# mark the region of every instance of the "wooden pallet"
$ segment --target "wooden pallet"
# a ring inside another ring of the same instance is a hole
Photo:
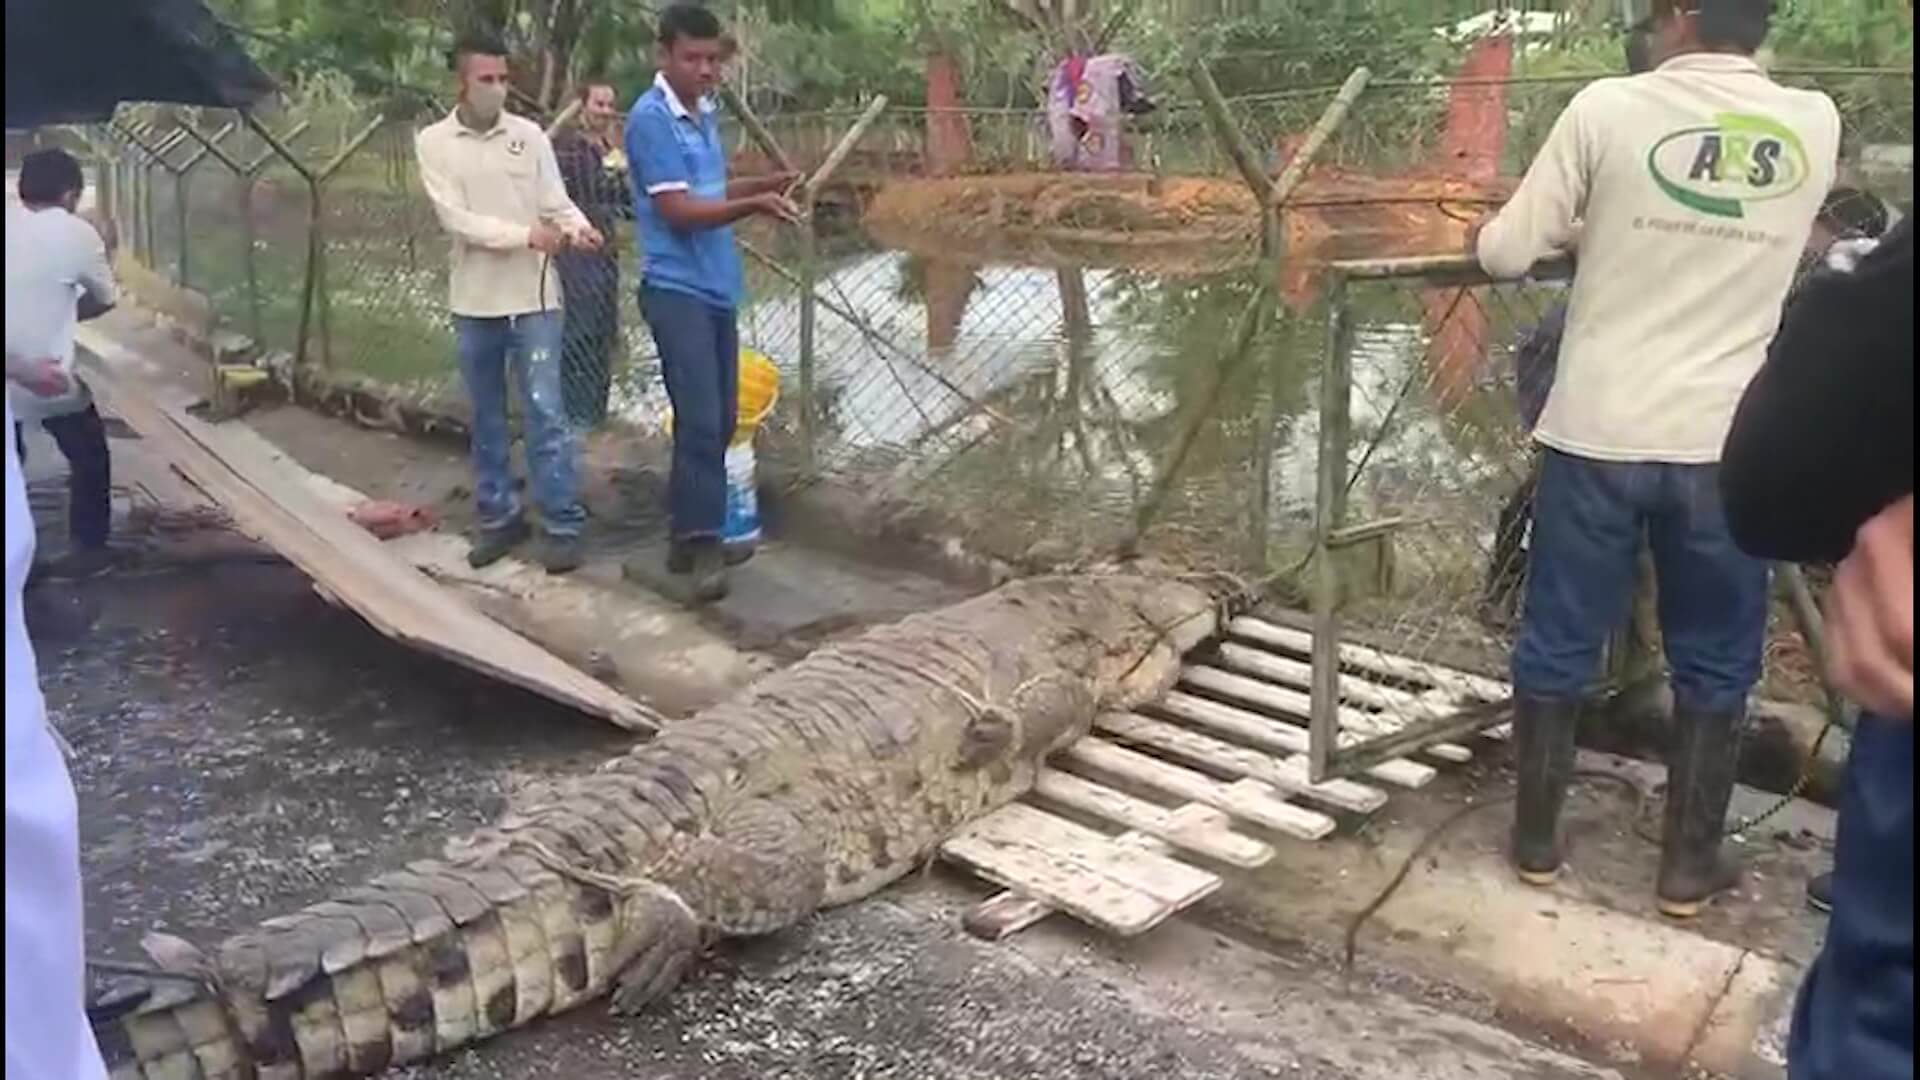
[[[1042,770],[1029,797],[969,825],[942,845],[941,856],[1004,889],[969,912],[963,922],[976,935],[997,941],[1059,911],[1119,936],[1140,934],[1220,888],[1219,868],[1255,868],[1274,858],[1270,835],[1312,842],[1333,834],[1343,817],[1368,816],[1387,802],[1390,788],[1418,789],[1434,779],[1439,768],[1472,760],[1471,747],[1443,742],[1420,750],[1425,761],[1398,758],[1370,769],[1364,781],[1311,782],[1307,766],[1311,635],[1304,630],[1243,616],[1190,656],[1177,687],[1151,706],[1098,718],[1093,732],[1062,751]],[[1506,683],[1356,644],[1342,647],[1341,740],[1351,742],[1393,733],[1406,725],[1508,697]]]

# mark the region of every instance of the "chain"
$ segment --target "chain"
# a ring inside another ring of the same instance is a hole
[[[1829,719],[1816,738],[1798,777],[1789,790],[1765,810],[1756,815],[1739,821],[1725,830],[1728,837],[1747,833],[1777,816],[1803,795],[1811,785],[1824,743],[1836,725]]]

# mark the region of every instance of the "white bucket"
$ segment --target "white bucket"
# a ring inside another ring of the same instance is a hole
[[[725,456],[727,487],[726,511],[722,532],[723,545],[735,553],[751,552],[762,537],[757,501],[756,457],[751,439],[729,447]]]

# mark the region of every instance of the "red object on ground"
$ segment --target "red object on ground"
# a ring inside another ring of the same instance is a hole
[[[381,540],[389,540],[413,533],[430,530],[439,524],[437,514],[428,507],[392,501],[372,500],[355,505],[349,512],[349,519]]]

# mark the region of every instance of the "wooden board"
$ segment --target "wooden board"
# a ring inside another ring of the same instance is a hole
[[[1229,705],[1175,690],[1152,707],[1189,724],[1219,733],[1261,749],[1296,754],[1309,752],[1309,735],[1305,729]],[[1368,776],[1404,788],[1417,789],[1431,782],[1438,774],[1432,766],[1396,758],[1368,770]]]
[[[1181,671],[1182,684],[1215,693],[1282,714],[1307,720],[1311,713],[1311,702],[1308,694],[1205,665],[1189,664]],[[1342,739],[1342,745],[1361,739],[1395,733],[1405,726],[1405,722],[1343,706],[1338,713],[1342,734],[1358,737],[1350,740]],[[1466,747],[1448,743],[1438,743],[1420,748],[1419,752],[1447,762],[1460,763],[1472,760],[1472,751]]]
[[[1054,913],[1054,907],[1009,889],[997,894],[971,908],[962,918],[962,924],[973,936],[996,942],[1034,925]],[[1230,820],[1221,812],[1196,804],[1190,804],[1168,811],[1160,811],[1166,824],[1184,834],[1225,833]],[[1173,854],[1173,847],[1165,841],[1142,832],[1131,831],[1113,839],[1115,847],[1163,855]],[[1089,784],[1090,788],[1114,795],[1121,794]],[[1071,777],[1071,774],[1053,771],[1055,777]],[[1270,858],[1272,849],[1260,844]]]
[[[1169,723],[1136,714],[1111,714],[1100,717],[1095,727],[1101,733],[1133,745],[1147,747],[1216,771],[1262,781],[1289,795],[1310,799],[1353,813],[1370,814],[1382,807],[1388,799],[1384,791],[1351,781],[1337,780],[1316,784],[1310,781],[1306,764],[1300,757],[1283,758],[1229,744]]]
[[[1312,670],[1309,662],[1254,647],[1223,641],[1216,647],[1221,665],[1229,670],[1296,689],[1310,691]],[[1343,701],[1396,712],[1411,719],[1441,716],[1453,706],[1450,699],[1445,701],[1347,676],[1341,680],[1341,694]]]
[[[1120,746],[1098,736],[1087,736],[1070,746],[1062,755],[1067,762],[1120,777],[1189,802],[1210,806],[1262,827],[1305,840],[1318,840],[1330,834],[1337,824],[1326,814],[1290,803],[1269,784],[1251,779],[1228,783]]]
[[[1140,934],[1220,888],[1220,877],[1135,845],[1121,846],[1107,835],[1017,802],[970,823],[941,845],[941,855],[984,877],[1115,934],[1128,937]]]
[[[1421,684],[1448,691],[1470,701],[1485,702],[1501,701],[1510,696],[1510,688],[1503,682],[1445,666],[1411,659],[1366,646],[1348,643],[1340,645],[1341,664],[1382,677]],[[1229,634],[1251,641],[1284,649],[1302,655],[1311,654],[1312,636],[1309,632],[1242,615],[1230,620],[1226,629]]]
[[[127,350],[96,333],[88,333],[82,345],[102,362],[87,365],[87,382],[106,407],[146,438],[148,447],[174,463],[187,478],[230,513],[240,528],[278,551],[315,581],[316,586],[389,637],[637,731],[656,731],[664,721],[656,712],[582,673],[540,647],[490,619],[383,548],[381,542],[310,493],[306,485],[275,462],[227,449],[220,429],[156,401],[142,387],[116,374],[141,362]]]
[[[1256,868],[1271,860],[1275,852],[1270,845],[1231,831],[1227,816],[1197,804],[1171,810],[1057,769],[1043,768],[1036,780],[1034,793],[1045,800],[1116,823],[1135,834],[1150,837],[1168,846],[1243,868]]]

